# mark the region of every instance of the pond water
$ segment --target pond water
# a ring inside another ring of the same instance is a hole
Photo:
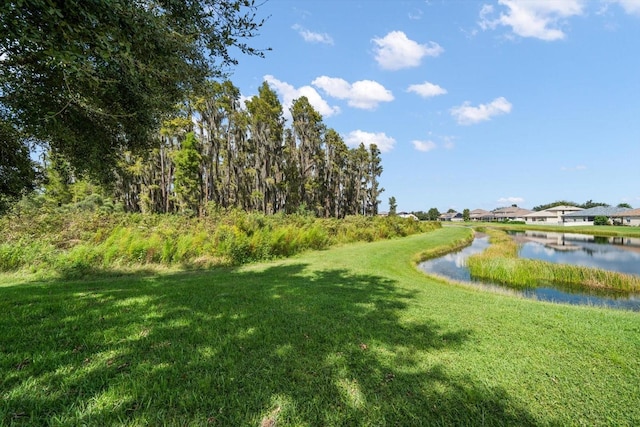
[[[513,291],[513,293],[529,298],[540,300],[576,304],[600,306],[637,311],[640,311],[640,294],[586,289],[581,287],[572,287],[550,283],[542,286],[521,291]],[[484,251],[489,245],[488,237],[480,235],[474,239],[471,245],[457,252],[419,263],[419,268],[426,273],[445,277],[457,281],[472,282],[476,286],[484,287],[488,289],[503,288],[499,285],[481,282],[474,279],[470,274],[465,264],[468,256]],[[616,243],[607,243],[599,239],[601,243],[590,242],[586,238],[582,241],[584,249],[571,249],[571,252],[582,251],[586,253],[596,254],[596,258],[603,260],[607,258],[615,260],[615,256],[602,254],[609,248],[615,253]],[[638,239],[619,239],[621,246],[627,246],[626,252],[619,254],[621,258],[626,259],[629,252],[636,254],[640,253],[640,246],[635,247],[638,251],[634,251],[634,245],[639,244]],[[540,254],[545,252],[547,257],[551,257],[548,251],[536,249],[531,245],[524,254],[528,256],[528,251]],[[572,242],[573,235],[567,240],[568,233],[564,238],[564,246],[570,245],[581,246],[576,242]],[[539,236],[527,236],[522,233],[515,238],[522,239],[526,238],[543,238]],[[556,239],[554,245],[562,246],[563,240]],[[613,264],[607,264],[608,269],[615,269],[610,266],[619,263],[614,261]],[[599,266],[596,264],[589,264],[585,263],[579,265]],[[566,253],[569,251],[561,249],[557,252]],[[524,245],[534,242],[523,241]],[[547,261],[552,261],[546,258],[538,258]],[[536,234],[553,234],[536,232]],[[587,236],[593,240],[595,236]],[[590,245],[600,245],[594,248]],[[635,261],[637,267],[640,261]],[[611,247],[605,248],[606,243]]]
[[[543,232],[533,231],[510,233],[521,245],[519,256],[523,258],[543,260],[549,262],[577,265],[621,272],[631,274],[640,275],[640,239],[623,237],[604,237],[580,234]]]

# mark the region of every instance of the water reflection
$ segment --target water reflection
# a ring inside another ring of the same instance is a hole
[[[472,281],[468,268],[466,268],[466,259],[472,255],[484,251],[489,245],[489,239],[487,235],[482,237],[476,237],[473,241],[471,245],[466,247],[459,251],[447,254],[441,257],[428,260],[419,264],[419,268],[424,271],[431,274],[440,275],[450,279],[462,281]]]
[[[624,237],[605,237],[580,234],[524,231],[519,233],[512,233],[515,239],[522,244],[519,254],[520,258],[536,259],[550,262],[591,267],[631,274],[640,275],[640,239]]]
[[[540,300],[573,304],[600,306],[637,311],[640,311],[640,295],[621,292],[586,289],[582,287],[559,285],[548,283],[536,288],[532,288],[521,291],[512,291],[511,293],[529,298]],[[475,238],[471,245],[457,252],[448,254],[442,257],[425,261],[419,264],[419,268],[426,273],[440,276],[457,281],[470,282],[487,290],[504,289],[504,286],[479,282],[472,278],[466,265],[466,259],[471,255],[482,252],[489,246],[488,236],[480,236]],[[565,237],[560,243],[556,238],[555,244],[564,247],[580,246]],[[531,235],[526,238],[542,238],[542,236]],[[597,244],[585,238],[584,242]],[[541,245],[549,251],[556,251],[552,248],[549,248]],[[586,253],[590,252],[577,247],[577,250],[582,250]],[[591,253],[599,253],[592,248]]]

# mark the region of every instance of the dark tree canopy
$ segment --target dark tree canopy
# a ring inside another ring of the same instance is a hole
[[[439,219],[440,213],[438,209],[434,207],[429,209],[428,214],[429,220],[434,221]]]
[[[34,165],[30,157],[30,150],[24,139],[22,139],[14,127],[8,122],[0,118],[0,213],[4,211],[12,201],[16,200],[22,195],[23,191],[31,189],[36,177]]]
[[[392,196],[392,197],[389,198],[389,215],[396,215],[397,213],[397,203],[396,198]]]
[[[245,41],[256,35],[263,22],[256,20],[256,6],[253,0],[159,0],[155,1],[107,0],[16,0],[4,2],[0,16],[0,112],[11,131],[48,145],[68,159],[76,170],[89,172],[107,182],[120,151],[147,148],[153,132],[158,129],[161,122],[190,91],[212,77],[221,76],[228,66],[235,64],[234,50],[251,55],[262,55],[261,51],[249,46]],[[21,158],[19,146],[14,157]]]

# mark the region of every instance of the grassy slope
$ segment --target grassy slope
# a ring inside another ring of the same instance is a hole
[[[72,282],[24,283],[6,277],[0,291],[0,423],[22,425],[66,424],[198,425],[320,425],[640,425],[640,317],[637,313],[539,303],[450,285],[422,275],[409,261],[418,252],[465,236],[463,228],[445,228],[427,234],[383,242],[347,245],[322,252],[310,252],[291,259],[234,269],[101,279]]]

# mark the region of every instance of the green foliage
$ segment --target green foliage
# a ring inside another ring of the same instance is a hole
[[[246,40],[256,35],[263,22],[255,20],[256,7],[253,0],[219,0],[139,2],[116,0],[47,2],[34,0],[23,0],[5,3],[0,18],[3,36],[0,40],[0,78],[1,108],[24,133],[23,138],[45,142],[67,157],[75,169],[89,171],[104,180],[109,180],[121,148],[134,150],[148,148],[151,136],[165,116],[172,113],[175,104],[183,101],[188,93],[212,77],[220,76],[226,67],[237,62],[230,54],[238,51],[251,55],[262,55],[261,51],[247,45]]]
[[[464,209],[463,212],[463,219],[465,222],[470,220],[470,210],[468,209]]]
[[[201,181],[200,168],[201,156],[196,147],[196,139],[194,132],[188,132],[180,148],[173,157],[175,167],[174,178],[175,192],[179,199],[182,207],[183,212],[189,210],[196,212],[198,211],[201,188]]]
[[[396,198],[392,196],[392,197],[389,198],[389,216],[392,216],[397,214],[397,205]]]
[[[59,206],[69,204],[73,199],[71,187],[74,181],[73,173],[69,164],[66,160],[56,153],[51,153],[44,171],[46,176],[45,187],[45,196],[49,203]]]
[[[325,249],[334,244],[358,241],[371,241],[409,235],[435,229],[439,224],[425,223],[396,217],[392,218],[353,216],[342,220],[317,218],[306,214],[284,215],[265,215],[261,213],[249,213],[238,209],[226,210],[209,207],[207,216],[191,218],[187,216],[127,214],[102,210],[71,210],[59,208],[52,210],[23,206],[0,220],[0,266],[0,271],[14,271],[28,268],[37,271],[57,272],[67,276],[82,275],[98,269],[108,269],[128,266],[161,264],[169,266],[176,265],[208,266],[238,264],[289,256],[303,251]]]
[[[605,216],[596,216],[594,219],[594,220],[593,224],[597,226],[609,225],[609,218]]]
[[[440,213],[438,209],[434,207],[435,208],[430,208],[428,212],[428,217],[430,221],[436,221],[439,219],[440,215]]]
[[[3,213],[24,194],[29,192],[34,189],[38,175],[35,164],[30,158],[29,154],[30,150],[28,145],[14,125],[2,116],[2,112],[0,109],[0,215]]]
[[[429,220],[429,214],[423,211],[413,211],[412,214],[416,216],[419,220],[424,221]]]
[[[600,202],[594,202],[591,200],[589,200],[584,203],[578,206],[583,208],[585,209],[589,209],[591,208],[601,206],[606,207],[610,206],[606,203]]]
[[[548,209],[553,207],[566,205],[567,206],[575,206],[580,207],[584,209],[587,209],[599,206],[609,206],[608,204],[600,202],[593,202],[592,200],[588,200],[582,204],[578,204],[571,201],[562,200],[550,203],[537,206],[532,209],[535,211],[540,211]]]

